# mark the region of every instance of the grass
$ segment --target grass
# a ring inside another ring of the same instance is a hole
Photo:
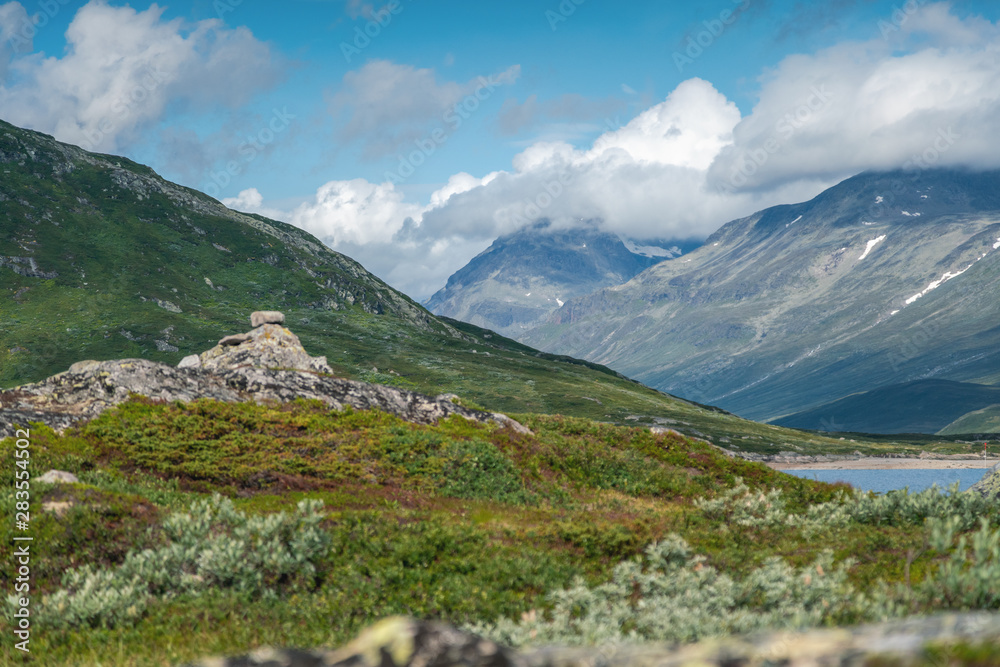
[[[209,654],[242,652],[263,644],[307,646],[340,644],[376,618],[398,613],[465,623],[515,617],[532,608],[546,608],[546,592],[567,586],[577,575],[593,585],[605,581],[616,562],[640,554],[649,543],[677,533],[719,570],[740,577],[776,555],[795,567],[811,564],[824,549],[833,548],[838,561],[855,556],[849,580],[863,590],[884,581],[920,581],[936,557],[925,552],[919,525],[848,525],[809,538],[796,528],[737,526],[698,510],[693,500],[713,496],[742,479],[755,491],[780,486],[790,512],[835,499],[842,489],[722,455],[715,448],[696,440],[578,418],[532,414],[517,415],[533,436],[453,418],[432,426],[416,426],[376,411],[332,412],[311,401],[278,406],[234,405],[205,401],[166,404],[137,399],[61,436],[37,425],[31,432],[33,476],[53,467],[80,475],[79,486],[32,485],[32,529],[40,548],[32,562],[34,599],[57,590],[66,569],[86,563],[113,569],[130,549],[153,548],[163,539],[158,526],[166,515],[214,492],[222,492],[250,515],[289,511],[303,498],[322,499],[333,547],[321,564],[317,588],[267,600],[224,590],[156,602],[137,625],[117,628],[36,629],[32,650],[51,664],[169,665]],[[3,470],[4,505],[13,505],[13,467]],[[4,525],[2,545],[11,545],[12,526]],[[12,455],[13,440],[0,444],[4,456]],[[6,591],[12,585],[6,568],[0,576]],[[0,558],[10,559],[10,546],[2,546]],[[68,503],[58,513],[48,503]]]

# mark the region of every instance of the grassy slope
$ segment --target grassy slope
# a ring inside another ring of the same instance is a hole
[[[939,432],[940,435],[949,436],[963,434],[994,434],[1000,432],[1000,405],[994,405],[968,413],[953,422]]]
[[[367,272],[354,261],[330,250],[304,232],[285,224],[231,212],[206,196],[160,180],[151,170],[122,158],[89,154],[40,134],[0,123],[0,198],[0,257],[32,257],[42,271],[58,273],[56,278],[27,277],[0,266],[0,388],[40,380],[80,360],[137,357],[172,363],[213,346],[220,337],[248,329],[247,316],[254,309],[281,309],[311,354],[325,355],[338,374],[433,393],[454,393],[494,410],[572,415],[610,422],[662,423],[686,433],[750,451],[773,452],[785,450],[843,452],[914,448],[962,451],[946,438],[919,444],[854,442],[749,422],[677,399],[632,382],[597,365],[541,353],[477,327],[435,317]],[[174,303],[182,313],[162,309],[152,299]]]
[[[156,546],[160,519],[214,489],[235,498],[239,508],[254,513],[288,510],[303,496],[325,500],[334,549],[322,564],[320,587],[268,600],[246,599],[230,591],[154,605],[141,623],[129,628],[36,631],[31,648],[49,664],[168,665],[206,654],[231,653],[264,644],[309,646],[340,643],[377,617],[398,613],[464,622],[514,616],[544,603],[542,592],[565,586],[577,574],[594,583],[605,579],[615,563],[671,532],[680,534],[713,565],[733,574],[745,573],[775,554],[798,566],[810,563],[822,549],[833,547],[837,558],[858,557],[850,577],[863,589],[877,580],[901,580],[909,551],[920,552],[923,535],[911,525],[854,526],[824,532],[820,539],[805,539],[799,530],[740,527],[705,515],[691,505],[694,498],[716,494],[740,476],[759,489],[780,485],[796,510],[832,497],[836,488],[722,456],[706,444],[638,429],[552,416],[521,416],[536,434],[531,437],[455,419],[430,427],[414,426],[377,412],[330,413],[317,404],[304,403],[275,408],[200,402],[191,405],[130,403],[63,437],[39,428],[32,433],[32,469],[35,476],[51,467],[73,471],[85,483],[70,487],[33,486],[32,530],[40,549],[33,565],[35,595],[56,589],[64,570],[87,562],[111,568],[132,548]],[[13,505],[12,466],[3,471],[5,505]],[[933,559],[919,555],[909,567],[916,582]],[[73,502],[63,516],[40,509],[43,502]],[[0,444],[5,460],[12,459],[13,441]],[[11,526],[7,523],[0,544],[10,545]],[[6,567],[0,576],[5,591],[10,585]],[[7,660],[12,649],[8,641],[2,649]]]

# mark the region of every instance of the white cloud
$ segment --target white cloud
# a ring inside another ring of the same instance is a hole
[[[24,7],[18,2],[11,2],[0,5],[0,83],[4,82],[12,59],[17,54],[30,53],[33,49],[34,26]]]
[[[457,174],[431,195],[426,206],[406,202],[401,192],[388,182],[378,185],[362,180],[328,182],[317,191],[315,198],[284,217],[328,242],[334,248],[359,260],[370,270],[415,298],[424,298],[443,285],[448,276],[489,245],[497,235],[510,232],[541,217],[549,217],[558,228],[574,225],[579,219],[603,219],[605,228],[639,238],[690,237],[710,233],[718,223],[762,204],[759,195],[724,197],[706,188],[705,169],[724,144],[739,119],[738,110],[707,82],[695,79],[684,83],[665,100],[624,126],[601,137],[590,150],[580,150],[565,142],[536,143],[514,158],[512,171],[494,172],[480,179],[467,173]],[[775,203],[799,192],[784,190],[763,203]],[[258,212],[263,203],[255,197],[242,203],[254,206]]]
[[[978,18],[961,20],[950,14],[945,4],[928,5],[908,18],[897,32],[889,32],[889,40],[841,44],[812,55],[789,56],[763,78],[760,98],[752,113],[734,129],[734,141],[712,166],[711,177],[717,186],[766,190],[801,178],[835,179],[869,169],[892,169],[907,165],[996,167],[1000,161],[994,142],[983,140],[1000,132],[1000,32],[995,25]]]
[[[402,227],[407,218],[418,218],[424,209],[419,205],[405,202],[403,194],[396,189],[392,183],[374,184],[361,178],[348,181],[331,181],[318,188],[314,201],[302,205],[289,216],[292,223],[312,233],[336,248],[347,243],[361,245],[384,242],[391,239]]]
[[[241,211],[255,213],[273,219],[287,222],[290,216],[287,212],[276,208],[265,206],[263,196],[256,188],[250,188],[240,192],[237,197],[231,198],[225,198],[220,201],[225,205],[230,208]]]
[[[287,219],[332,241],[335,248],[359,259],[366,267],[417,299],[426,298],[496,237],[544,217],[563,228],[598,219],[604,229],[640,239],[704,237],[725,222],[772,205],[806,200],[846,177],[868,169],[899,168],[916,159],[939,166],[997,167],[1000,161],[994,138],[1000,132],[1000,30],[987,20],[955,18],[945,4],[926,5],[885,40],[840,45],[811,54],[789,56],[762,77],[758,101],[746,117],[708,82],[696,78],[681,83],[665,100],[638,115],[624,127],[607,132],[586,149],[561,141],[536,142],[514,158],[510,169],[479,178],[465,173],[455,175],[423,204],[410,203],[389,183],[377,185],[363,180],[329,183]],[[409,117],[427,118],[458,94],[456,87],[437,83],[431,72],[381,65],[386,76],[381,85],[369,71],[364,78],[368,102],[383,101],[389,108],[377,110],[378,121],[357,120],[359,129],[376,133],[379,122],[398,135]],[[397,99],[388,91],[412,91],[419,81],[429,85],[430,102]]]
[[[54,134],[58,139],[102,151],[120,151],[163,117],[168,108],[202,110],[219,106],[237,108],[258,92],[276,82],[281,74],[268,45],[259,41],[245,28],[228,29],[217,19],[188,24],[179,19],[163,21],[164,8],[154,5],[141,13],[129,7],[112,7],[96,0],[80,8],[66,31],[67,51],[62,57],[46,57],[41,52],[13,60],[11,67],[16,75],[14,84],[0,87],[0,106],[7,121]]]
[[[723,147],[731,143],[733,128],[741,121],[741,115],[736,105],[730,102],[709,83],[699,78],[682,82],[663,102],[642,113],[623,128],[606,134],[597,140],[589,155],[595,158],[616,148],[626,151],[635,161],[661,165],[672,165],[700,170],[707,169]]]
[[[393,153],[401,146],[424,136],[430,126],[441,126],[455,106],[471,96],[476,96],[476,107],[500,86],[513,84],[520,77],[520,66],[515,65],[501,72],[462,83],[451,81],[438,82],[434,70],[417,68],[384,60],[374,60],[344,76],[342,88],[331,99],[331,113],[343,121],[337,134],[343,142],[362,141],[365,157],[373,159]]]

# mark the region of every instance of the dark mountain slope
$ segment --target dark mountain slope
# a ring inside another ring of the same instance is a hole
[[[836,432],[857,432],[891,434],[897,433],[937,433],[968,413],[1000,403],[1000,387],[942,380],[919,380],[881,388],[840,399],[819,407],[775,420],[771,422],[786,427]]]

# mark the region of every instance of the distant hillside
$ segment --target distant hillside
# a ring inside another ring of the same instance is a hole
[[[842,182],[808,202],[774,207],[724,225],[701,247],[679,260],[659,263],[623,285],[567,302],[548,322],[521,337],[529,345],[602,363],[662,390],[755,419],[775,419],[862,392],[926,378],[995,385],[1000,360],[1000,170],[980,173],[946,170],[914,172],[865,173]]]
[[[432,312],[485,327],[514,338],[518,338],[572,298],[589,294],[602,288],[623,283],[656,263],[678,256],[697,245],[690,243],[664,243],[666,247],[637,245],[623,240],[616,235],[599,231],[596,227],[570,230],[552,230],[546,220],[498,239],[486,250],[449,278],[447,285],[424,303]]]
[[[972,411],[956,420],[937,433],[941,435],[986,434],[1000,433],[1000,403],[981,409]]]
[[[1000,403],[1000,387],[942,380],[919,380],[880,388],[834,401],[825,405],[775,420],[771,423],[787,427],[824,431],[879,433],[884,434],[915,433],[937,433],[970,412]],[[980,427],[969,431],[949,430],[950,434],[984,432]]]

